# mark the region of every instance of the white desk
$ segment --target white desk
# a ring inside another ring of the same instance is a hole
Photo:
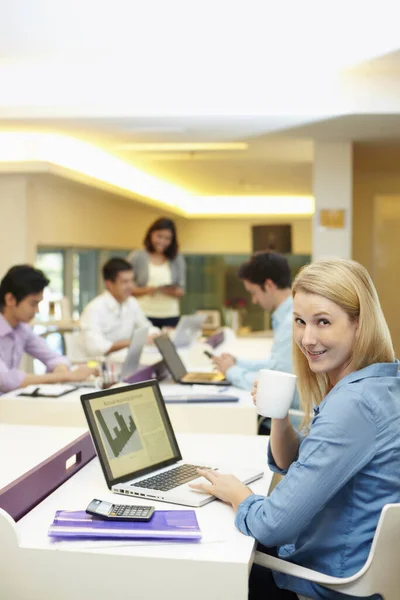
[[[165,596],[178,600],[190,598],[196,600],[228,598],[232,600],[245,600],[247,596],[247,583],[254,550],[254,540],[238,532],[234,526],[234,513],[230,507],[217,501],[195,510],[204,539],[200,544],[164,544],[145,542],[139,545],[131,542],[65,542],[60,546],[50,543],[47,537],[47,529],[57,509],[82,509],[94,496],[110,500],[122,499],[129,502],[129,498],[118,497],[108,491],[97,460],[94,459],[17,523],[0,517],[0,586],[1,596],[10,600],[83,600],[87,598],[106,600],[114,596],[143,598],[151,600]],[[265,452],[267,439],[263,437],[247,436],[178,435],[178,440],[184,457],[199,456],[206,462],[227,462],[266,468]],[[256,493],[267,493],[272,474],[268,471],[263,479],[250,485]],[[155,502],[158,509],[178,509],[176,505]]]
[[[227,393],[239,396],[239,402],[232,403],[176,404],[167,404],[168,413],[175,431],[185,433],[224,433],[257,434],[257,414],[249,392],[230,387]],[[59,427],[88,427],[81,405],[80,394],[96,391],[95,389],[79,389],[59,398],[34,398],[18,396],[18,391],[0,396],[0,423],[27,425],[37,425]],[[176,386],[171,382],[161,383],[161,390],[165,393],[176,393]],[[187,394],[189,386],[179,386],[181,394]]]
[[[239,403],[167,404],[168,413],[175,431],[185,433],[212,433],[257,434],[257,414],[249,392],[231,386],[225,393],[239,396]],[[64,427],[87,427],[80,401],[80,395],[95,390],[81,389],[56,399],[20,397],[19,390],[0,396],[0,423],[7,423]],[[217,348],[218,353],[225,351],[250,358],[257,358],[268,355],[272,340],[267,338],[233,338]],[[205,344],[197,343],[190,348],[181,350],[180,354],[187,370],[211,370],[211,362],[204,354]],[[156,352],[150,352],[146,355],[142,355],[142,364],[152,364],[161,358]],[[172,381],[161,382],[161,390],[167,394]],[[187,394],[189,386],[181,386],[181,394]]]

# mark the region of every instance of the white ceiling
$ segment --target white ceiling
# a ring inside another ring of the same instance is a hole
[[[64,133],[97,145],[148,173],[200,195],[311,195],[311,177],[313,154],[313,145],[311,139],[295,139],[277,138],[273,133],[293,124],[303,123],[304,119],[295,118],[289,119],[262,117],[253,118],[247,117],[228,118],[220,117],[202,117],[182,118],[163,118],[73,120],[0,120],[0,130],[28,129]],[[121,144],[127,143],[166,142],[213,142],[244,141],[249,144],[246,150],[234,151],[136,152],[120,149]]]
[[[265,119],[189,118],[149,118],[117,120],[89,120],[9,121],[0,121],[0,129],[32,129],[65,133],[98,145],[144,171],[199,195],[311,195],[312,188],[313,141],[352,141],[362,143],[400,142],[400,115],[347,115],[289,127],[286,121],[282,129],[277,130],[278,120]],[[207,152],[135,152],[119,150],[121,143],[142,142],[205,142],[244,141],[248,143],[248,150]]]
[[[400,58],[396,12],[398,3],[336,2],[329,11],[326,3],[263,2],[231,3],[204,0],[201,5],[173,0],[169,3],[114,0],[111,8],[94,0],[78,1],[12,0],[0,9],[0,130],[25,129],[65,133],[93,143],[145,171],[200,195],[297,195],[312,193],[313,140],[369,142],[387,140],[400,141]],[[208,142],[246,141],[248,150],[209,152],[135,152],[119,148],[125,143]],[[334,68],[356,64],[362,57],[363,63],[338,74]]]

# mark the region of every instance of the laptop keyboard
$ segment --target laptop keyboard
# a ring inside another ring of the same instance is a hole
[[[224,376],[217,373],[206,373],[200,372],[202,373],[187,373],[183,378],[183,380],[188,381],[219,381],[224,379]]]
[[[163,491],[168,491],[183,484],[193,480],[199,477],[199,475],[196,470],[198,468],[211,468],[209,467],[200,466],[185,464],[157,475],[137,482],[130,486],[136,487],[153,489]]]

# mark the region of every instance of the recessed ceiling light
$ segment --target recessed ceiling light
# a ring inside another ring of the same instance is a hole
[[[175,143],[126,143],[118,145],[114,147],[117,150],[139,152],[152,152],[154,151],[177,152],[188,151],[186,152],[201,151],[240,151],[247,150],[248,144],[244,142],[192,142]]]
[[[31,170],[38,167],[42,173],[45,168],[49,172],[64,175],[102,187],[117,189],[119,193],[143,199],[150,204],[165,207],[176,214],[190,218],[239,217],[245,215],[298,215],[311,216],[314,212],[314,201],[312,197],[306,196],[287,197],[283,196],[197,196],[179,186],[171,184],[140,170],[122,159],[86,142],[63,135],[38,132],[16,131],[12,132],[0,132],[0,171],[20,171]]]
[[[150,125],[144,125],[140,126],[133,126],[123,127],[125,126],[120,127],[124,132],[133,133],[152,133],[150,134],[159,133],[176,133],[181,134],[186,132],[185,128],[177,126]]]

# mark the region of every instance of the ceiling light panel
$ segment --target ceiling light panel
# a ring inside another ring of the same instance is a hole
[[[170,184],[146,173],[97,147],[73,138],[61,135],[18,131],[19,132],[0,132],[0,161],[6,169],[16,165],[23,172],[34,164],[47,168],[50,173],[53,167],[56,174],[61,172],[68,177],[74,173],[90,180],[91,184],[107,188],[111,186],[119,190],[121,194],[138,196],[148,199],[149,203],[160,202],[177,214],[189,217],[197,217],[255,215],[301,215],[310,216],[314,210],[314,200],[310,196],[195,196],[181,187]]]
[[[116,150],[124,151],[143,152],[176,152],[213,151],[244,151],[248,149],[248,144],[244,142],[194,142],[189,142],[173,143],[127,143],[121,144],[115,147]]]

